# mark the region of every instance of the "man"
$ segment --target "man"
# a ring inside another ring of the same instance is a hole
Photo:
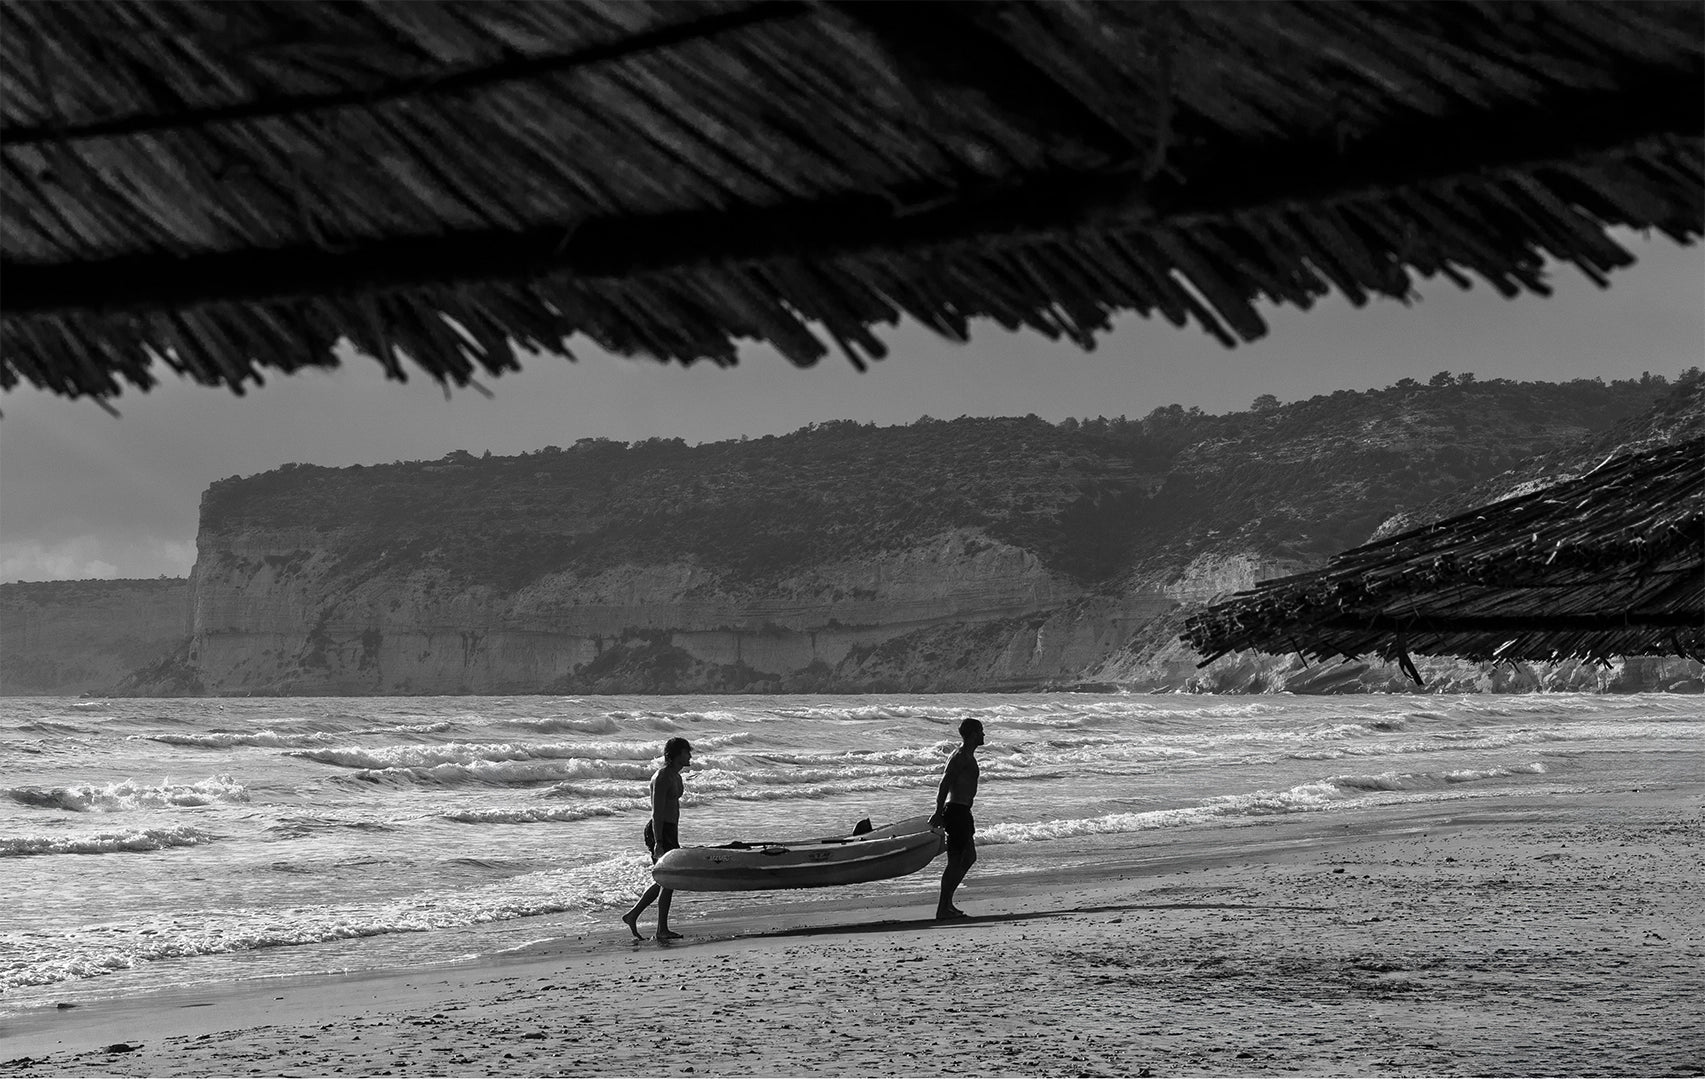
[[[680,802],[685,788],[680,771],[691,762],[692,748],[684,737],[672,737],[664,745],[664,765],[654,773],[650,781],[652,811],[646,834],[653,865],[668,851],[680,846],[679,835]],[[658,917],[655,939],[659,941],[677,939],[683,936],[669,929],[668,921],[673,891],[653,883],[622,919],[629,927],[635,940],[646,940],[636,927],[639,917],[653,901],[657,901]]]
[[[959,725],[962,743],[949,760],[938,789],[935,814],[931,817],[931,826],[943,825],[947,833],[947,864],[943,873],[936,915],[936,921],[968,918],[952,904],[955,890],[976,860],[972,808],[978,787],[980,772],[975,756],[976,748],[984,744],[983,726],[977,719],[967,717]]]

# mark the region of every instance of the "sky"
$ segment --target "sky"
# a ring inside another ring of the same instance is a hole
[[[524,360],[524,371],[482,381],[496,395],[491,400],[468,388],[449,395],[424,375],[403,384],[385,381],[375,360],[357,356],[335,371],[279,375],[244,396],[175,379],[116,399],[117,419],[89,401],[69,401],[29,388],[0,396],[0,582],[187,575],[193,563],[200,495],[216,479],[260,473],[289,462],[339,466],[439,458],[454,450],[510,455],[593,436],[628,441],[679,436],[691,443],[792,431],[814,422],[843,419],[902,425],[924,416],[1138,417],[1173,402],[1218,413],[1242,410],[1263,393],[1289,402],[1336,390],[1384,387],[1406,376],[1423,381],[1441,370],[1512,379],[1637,378],[1645,371],[1670,376],[1705,361],[1705,249],[1620,231],[1615,236],[1639,258],[1602,291],[1569,266],[1552,268],[1553,296],[1505,300],[1482,282],[1465,292],[1443,282],[1420,283],[1418,303],[1375,300],[1359,310],[1334,295],[1309,310],[1266,308],[1271,333],[1259,341],[1228,350],[1200,330],[1128,316],[1091,352],[1029,332],[1009,333],[990,323],[974,324],[969,344],[952,344],[913,322],[879,329],[891,355],[862,374],[833,354],[811,369],[796,369],[766,346],[749,345],[735,368],[672,365],[606,354],[583,340],[571,343],[576,362],[549,354]]]

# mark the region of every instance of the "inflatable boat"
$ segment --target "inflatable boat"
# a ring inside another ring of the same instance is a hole
[[[903,876],[919,871],[945,849],[945,832],[939,828],[931,829],[928,817],[919,817],[842,837],[762,842],[734,842],[717,846],[684,847],[669,851],[651,868],[655,881],[666,888],[691,891],[747,891],[820,887],[860,883]]]

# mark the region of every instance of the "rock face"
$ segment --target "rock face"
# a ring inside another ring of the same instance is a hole
[[[193,645],[187,658],[205,685],[223,693],[310,694],[475,694],[534,692],[662,692],[719,689],[759,692],[787,689],[937,689],[1040,684],[1069,678],[1119,643],[1119,627],[1172,605],[1163,595],[1149,594],[1084,603],[1084,589],[1045,568],[1033,553],[959,528],[914,547],[809,567],[762,590],[737,587],[721,574],[689,561],[550,573],[512,590],[462,581],[431,567],[353,581],[341,572],[339,534],[307,535],[298,530],[228,532],[206,522],[197,566]]]
[[[139,668],[153,663],[184,645],[192,631],[191,587],[187,579],[164,579],[13,583],[0,585],[0,696],[70,695],[104,692]]]

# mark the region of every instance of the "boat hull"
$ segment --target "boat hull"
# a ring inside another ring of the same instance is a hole
[[[945,833],[939,828],[931,829],[927,817],[917,817],[857,835],[833,838],[739,843],[710,847],[686,847],[668,851],[651,869],[657,883],[667,888],[685,891],[754,891],[824,887],[868,882],[903,876],[919,871],[945,849]]]

